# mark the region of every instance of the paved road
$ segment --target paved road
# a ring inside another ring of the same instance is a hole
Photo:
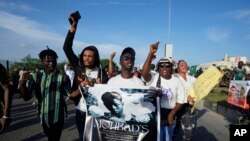
[[[32,104],[33,100],[28,101],[26,102],[22,99],[20,99],[16,94],[13,99],[12,108],[12,121],[11,125],[4,134],[0,134],[0,141],[46,141],[47,139],[43,133],[43,130],[41,126],[37,117],[36,109],[35,108]],[[75,108],[73,103],[69,100],[68,101],[68,113],[69,115],[67,120],[66,118],[64,129],[61,137],[61,141],[77,141],[78,139],[78,133],[75,124],[74,116],[75,114]]]
[[[5,133],[0,134],[0,141],[47,141],[40,124],[37,117],[36,110],[32,104],[32,100],[26,102],[20,99],[16,94],[13,99],[12,110],[12,115],[13,121],[11,125]],[[198,105],[197,126],[196,131],[194,136],[193,141],[229,141],[229,132],[226,126],[228,123],[222,116],[218,114],[203,108],[203,104],[202,102]],[[69,118],[66,120],[64,129],[62,134],[61,141],[78,141],[78,133],[75,124],[74,116],[75,114],[75,108],[72,102],[69,100],[68,102]]]
[[[217,113],[211,111],[205,108],[203,102],[199,102],[197,106],[198,115],[197,116],[197,128],[196,128],[194,136],[193,141],[229,141],[229,131],[228,127],[229,123],[225,118]]]

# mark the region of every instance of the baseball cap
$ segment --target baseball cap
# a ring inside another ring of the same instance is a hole
[[[126,47],[122,52],[120,57],[120,61],[122,57],[125,53],[131,53],[134,57],[136,53],[135,53],[134,49],[130,47]]]

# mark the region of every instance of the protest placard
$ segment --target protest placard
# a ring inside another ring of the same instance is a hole
[[[195,103],[196,104],[202,99],[208,95],[211,91],[220,81],[223,75],[216,67],[212,66],[211,66],[198,77],[194,83],[193,87],[192,87],[188,90],[188,94],[193,97],[194,97]]]
[[[250,106],[249,103],[250,105],[249,97],[250,99],[250,81],[243,81],[237,80],[233,80],[231,81],[230,82],[228,96],[228,100],[226,101],[230,104],[243,109],[245,110],[249,110]]]
[[[157,124],[156,119],[157,109],[156,102],[155,89],[148,87],[130,88],[132,87],[116,87],[102,84],[98,84],[93,87],[89,87],[87,94],[85,94],[85,98],[88,112],[88,115],[86,119],[85,134],[87,141],[95,140],[100,141],[149,141],[156,140],[157,136]]]

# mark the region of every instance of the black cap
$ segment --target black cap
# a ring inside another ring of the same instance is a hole
[[[127,53],[131,53],[133,57],[134,56],[135,56],[136,53],[135,53],[134,49],[130,47],[126,47],[122,52],[120,58],[121,59],[124,54]]]

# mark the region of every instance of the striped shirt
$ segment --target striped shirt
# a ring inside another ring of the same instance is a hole
[[[36,73],[32,73],[27,83],[28,92],[28,98],[32,98],[35,94],[38,101],[38,110],[41,123],[45,122],[48,127],[53,124],[59,121],[64,121],[64,119],[67,115],[67,110],[66,103],[64,98],[71,92],[71,85],[70,80],[67,75],[60,73],[62,72],[56,71],[51,73],[47,73],[43,71]]]

